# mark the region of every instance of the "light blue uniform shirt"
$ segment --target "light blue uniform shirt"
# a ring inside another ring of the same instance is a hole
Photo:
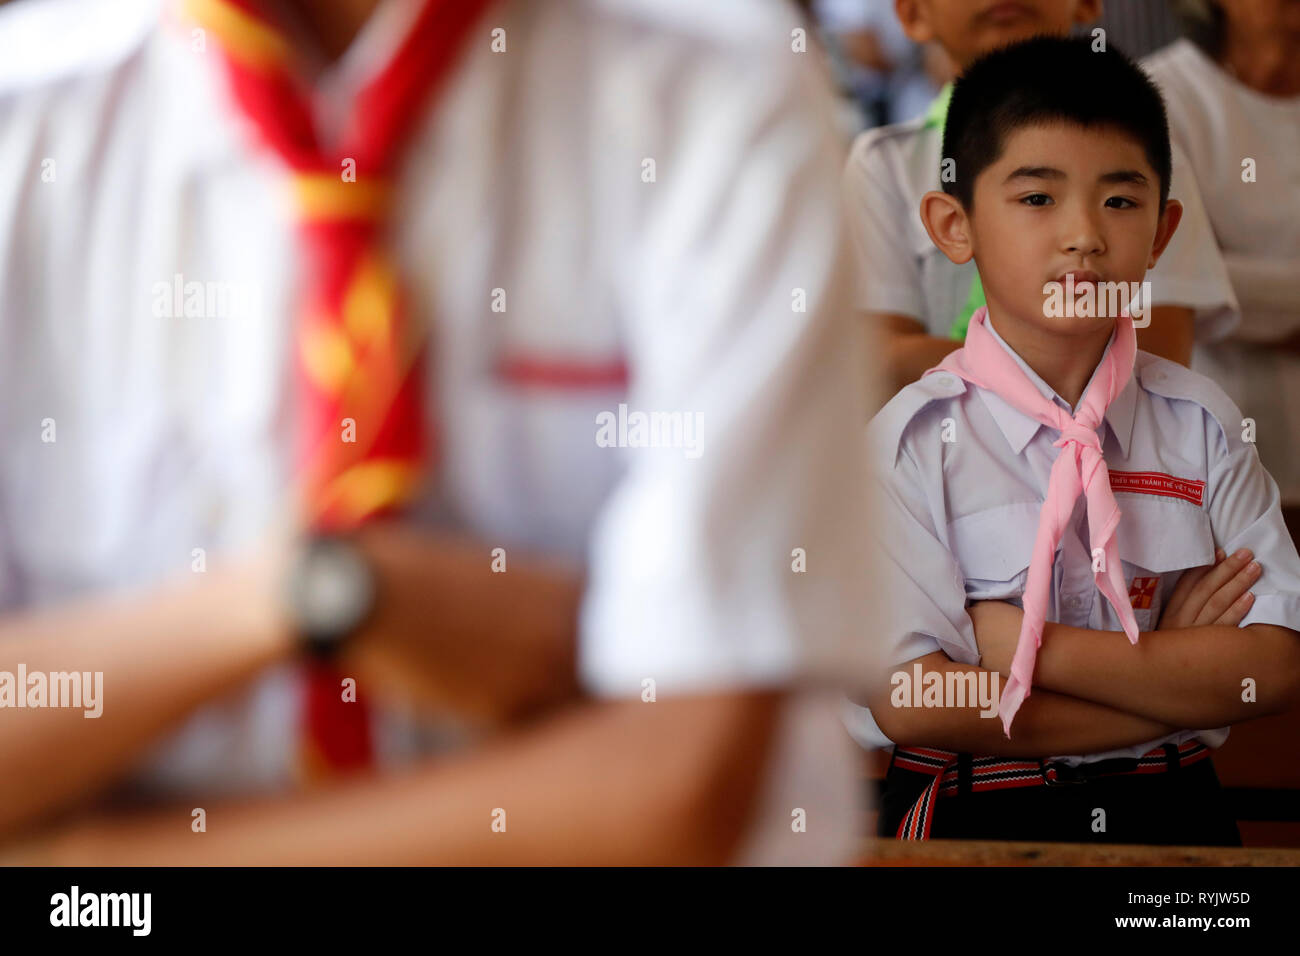
[[[992,392],[940,371],[906,387],[875,416],[866,432],[877,503],[876,545],[884,552],[895,604],[875,637],[889,669],[940,649],[957,662],[976,664],[981,660],[967,608],[974,601],[1001,600],[1020,605],[1039,518],[1060,433],[1019,412]],[[1212,563],[1216,549],[1251,548],[1264,571],[1252,589],[1256,600],[1242,624],[1265,623],[1300,629],[1300,558],[1282,520],[1277,486],[1262,466],[1253,444],[1243,440],[1242,415],[1213,381],[1167,360],[1139,350],[1133,377],[1110,406],[1098,432],[1122,516],[1117,539],[1125,580],[1136,596],[1135,616],[1140,631],[1155,629],[1165,603],[1184,570]],[[1123,630],[1114,610],[1094,585],[1085,500],[1081,495],[1055,557],[1047,620],[1090,629]],[[1225,741],[1228,728],[1180,731],[1170,736],[1099,754],[1056,756],[1071,763],[1142,754],[1168,741],[1177,744],[1194,737],[1215,748]],[[849,705],[847,721],[855,737],[865,746],[890,746],[865,708]],[[1009,351],[1044,396],[1072,410],[994,331],[994,338]]]

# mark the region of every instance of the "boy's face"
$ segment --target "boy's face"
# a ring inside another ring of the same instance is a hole
[[[1242,30],[1249,35],[1253,34],[1283,32],[1293,36],[1300,31],[1300,0],[1217,0],[1233,28]]]
[[[1042,34],[1067,35],[1074,24],[1091,23],[1101,15],[1101,0],[895,0],[896,13],[905,32],[914,41],[919,43],[938,42],[961,70],[980,56],[1001,46]]]
[[[1181,206],[1171,199],[1162,215],[1159,206],[1160,183],[1139,142],[1112,128],[1057,124],[1021,128],[1007,136],[1001,157],[976,177],[972,210],[965,210],[953,196],[934,203],[924,215],[936,244],[955,262],[975,257],[989,308],[995,320],[1056,336],[1090,336],[1111,329],[1118,313],[1084,302],[1085,286],[1103,282],[1140,283],[1166,246],[1181,215]],[[1070,273],[1074,282],[1074,304],[1062,307]],[[1055,295],[1043,288],[1053,282],[1061,284]]]

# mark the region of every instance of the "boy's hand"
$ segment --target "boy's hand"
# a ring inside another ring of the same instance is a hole
[[[979,666],[987,670],[996,671],[1005,676],[1009,675],[1010,665],[1015,652],[1023,619],[1023,611],[1010,603],[999,601],[980,601],[971,605],[967,610],[974,626],[976,639],[981,656]]]
[[[1253,595],[1248,590],[1260,576],[1261,568],[1249,549],[1240,549],[1228,558],[1220,548],[1215,555],[1215,564],[1192,569],[1182,575],[1161,615],[1157,629],[1165,630],[1215,624],[1237,627],[1253,605]]]

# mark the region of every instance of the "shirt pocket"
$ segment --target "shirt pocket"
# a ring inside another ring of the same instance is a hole
[[[1125,495],[1117,497],[1122,516],[1118,532],[1118,550],[1123,566],[1123,575],[1139,630],[1149,630],[1156,627],[1168,596],[1185,570],[1213,563],[1215,547],[1211,523],[1203,509],[1189,503],[1150,496]]]
[[[1041,509],[1040,502],[1021,502],[983,510],[957,519],[948,525],[950,548],[964,576],[967,601],[1004,600],[1019,604],[1024,591]]]
[[[469,532],[509,545],[544,551],[577,560],[583,560],[595,516],[629,466],[626,448],[601,446],[597,439],[602,414],[618,414],[619,405],[628,401],[625,388],[617,382],[590,381],[540,364],[523,374],[497,375],[473,383],[470,401],[461,400],[454,432],[447,437],[445,479],[456,515]]]

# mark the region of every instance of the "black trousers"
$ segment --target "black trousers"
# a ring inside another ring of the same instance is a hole
[[[960,760],[958,793],[935,801],[930,837],[953,839],[1206,846],[1242,846],[1240,833],[1230,812],[1210,756],[1195,763],[1157,773],[1103,776],[1076,783],[974,792],[970,787],[967,760]],[[898,767],[892,758],[879,804],[878,835],[895,837],[903,819],[933,777]]]

